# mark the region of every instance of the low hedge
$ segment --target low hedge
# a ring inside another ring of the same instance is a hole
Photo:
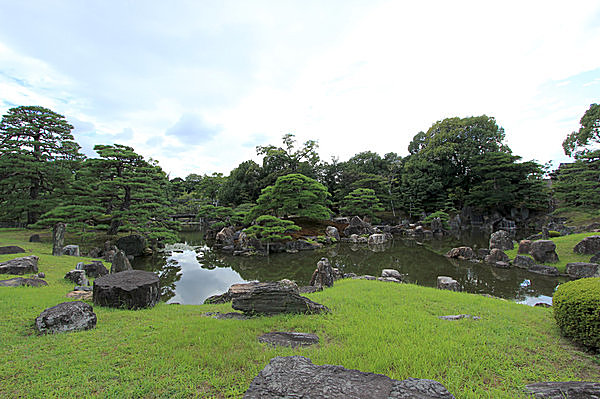
[[[600,278],[585,278],[559,285],[554,295],[553,302],[554,316],[559,327],[564,336],[571,338],[583,345],[596,350],[600,349]]]

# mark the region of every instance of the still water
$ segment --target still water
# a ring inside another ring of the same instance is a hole
[[[162,298],[169,303],[192,304],[202,304],[207,297],[225,292],[232,284],[255,280],[264,281],[275,281],[285,278],[296,281],[300,285],[307,285],[319,259],[326,256],[333,266],[345,273],[367,274],[380,277],[382,269],[392,268],[406,275],[405,281],[419,285],[436,287],[437,276],[450,276],[462,284],[466,292],[491,295],[531,305],[541,302],[551,303],[554,290],[558,284],[567,280],[563,277],[550,277],[534,274],[518,268],[500,269],[484,264],[448,259],[437,253],[443,253],[453,247],[462,245],[485,247],[487,238],[479,236],[455,237],[449,239],[420,242],[413,240],[396,239],[384,248],[371,249],[367,246],[342,243],[315,251],[305,251],[294,254],[273,254],[269,256],[237,257],[213,251],[206,245],[200,233],[181,233],[182,244],[178,244],[161,256],[138,259],[133,263],[135,268],[158,272],[161,282]]]

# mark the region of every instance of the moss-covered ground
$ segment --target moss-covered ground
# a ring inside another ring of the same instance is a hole
[[[289,315],[241,320],[218,320],[201,316],[208,311],[231,311],[230,305],[158,305],[151,309],[132,311],[94,307],[98,320],[96,328],[81,332],[41,336],[35,333],[34,320],[44,309],[68,300],[64,295],[73,287],[63,279],[64,274],[85,258],[52,257],[50,243],[28,243],[29,231],[0,229],[0,245],[17,245],[40,257],[39,269],[47,275],[48,288],[0,287],[0,397],[46,398],[95,397],[191,398],[195,397],[240,398],[255,375],[275,356],[301,355],[309,357],[316,364],[335,364],[354,369],[384,374],[397,379],[412,377],[437,379],[458,398],[526,398],[522,387],[535,381],[600,380],[600,366],[598,358],[581,350],[560,336],[550,309],[530,307],[502,300],[411,285],[358,280],[338,280],[334,287],[307,296],[331,308],[331,313],[323,315]],[[270,331],[299,331],[316,333],[321,341],[318,346],[299,349],[274,348],[258,343],[257,336]],[[444,321],[437,316],[464,313],[480,316],[481,320]],[[18,255],[0,255],[1,262]]]

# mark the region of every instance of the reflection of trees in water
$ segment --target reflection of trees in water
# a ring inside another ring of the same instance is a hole
[[[161,292],[161,300],[166,301],[175,296],[176,282],[180,280],[182,276],[181,272],[182,268],[175,261],[171,260],[165,264],[159,272],[159,276]]]

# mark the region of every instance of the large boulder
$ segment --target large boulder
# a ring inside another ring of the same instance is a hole
[[[401,281],[404,277],[398,270],[392,269],[383,269],[381,273],[381,277],[384,278],[392,278]]]
[[[531,257],[523,255],[517,255],[513,261],[512,264],[516,267],[527,269],[529,268],[535,264],[535,262]]]
[[[96,314],[93,311],[93,307],[84,302],[78,301],[73,302],[65,302],[45,310],[36,318],[35,323],[37,330],[41,333],[57,333],[90,329],[95,327],[97,320]]]
[[[81,286],[85,286],[89,283],[84,270],[72,270],[68,272],[67,272],[64,278],[72,282],[76,285]]]
[[[464,246],[462,247],[453,248],[444,255],[449,258],[454,258],[468,260],[473,258],[474,254],[473,249],[469,247]]]
[[[14,259],[0,263],[0,274],[7,274],[20,275],[38,273],[38,262],[39,258],[34,255],[29,255],[31,256],[22,257]]]
[[[76,267],[77,270],[84,270],[87,276],[91,278],[95,278],[103,276],[109,274],[108,270],[101,261],[93,261],[89,264],[84,264],[83,262],[79,262]]]
[[[593,277],[600,277],[600,264],[594,263],[576,262],[566,264],[566,272],[570,277],[575,279]]]
[[[377,234],[372,234],[368,236],[367,243],[370,245],[380,245],[388,243],[389,241],[393,239],[393,236],[389,233],[375,233]]]
[[[321,258],[317,264],[317,267],[313,273],[309,285],[311,286],[332,287],[334,283],[334,278],[333,269],[330,264],[329,260],[326,258]]]
[[[141,235],[137,234],[126,236],[119,238],[116,242],[116,247],[122,251],[128,256],[138,257],[144,255],[144,251],[147,246],[147,242],[145,237]]]
[[[123,251],[118,251],[112,258],[112,264],[110,272],[112,274],[121,272],[126,271],[133,270],[133,269],[126,255]]]
[[[437,287],[438,289],[454,291],[462,291],[462,286],[454,279],[450,277],[446,276],[438,276],[437,279]]]
[[[357,216],[353,216],[349,224],[344,230],[344,234],[347,238],[354,234],[359,235],[367,235],[374,234],[376,231],[369,223],[365,222]]]
[[[12,279],[4,280],[0,280],[0,286],[7,287],[11,287],[28,286],[33,287],[48,286],[48,283],[44,280],[40,278],[27,278],[17,277]]]
[[[491,234],[489,241],[489,249],[511,250],[514,249],[514,245],[513,241],[508,232],[503,230],[499,230]]]
[[[557,268],[552,266],[543,265],[537,264],[534,265],[529,267],[527,271],[534,273],[549,276],[559,276],[559,272]]]
[[[530,254],[531,240],[522,240],[519,242],[518,253],[519,254]]]
[[[532,242],[530,248],[530,253],[536,262],[545,263],[557,263],[559,260],[558,256],[556,252],[556,246],[554,242],[550,240],[538,240]]]
[[[160,294],[159,279],[157,275],[151,272],[138,270],[129,270],[97,278],[94,282],[93,287],[93,296],[94,304],[102,306],[131,309],[135,309],[153,307],[160,299]]]
[[[340,239],[340,235],[339,232],[337,228],[333,226],[327,226],[325,233],[326,236],[334,239],[337,241],[341,240]]]
[[[80,250],[78,245],[67,245],[62,248],[62,255],[73,256],[79,257],[80,255]]]
[[[270,315],[285,313],[316,313],[327,312],[330,310],[325,306],[314,302],[305,297],[299,295],[297,285],[295,288],[279,282],[273,283],[260,283],[250,289],[248,293],[233,298],[232,305],[233,309],[242,311],[246,314],[251,315],[257,314]]]
[[[510,259],[503,251],[497,248],[490,250],[490,254],[485,257],[484,260],[486,263],[495,264],[498,262],[503,262],[508,263]]]
[[[596,399],[600,398],[600,382],[568,381],[563,382],[541,382],[529,384],[525,387],[526,391],[537,399]]]
[[[600,251],[600,236],[590,236],[585,238],[576,245],[573,250],[575,253],[591,255],[591,254],[595,254]]]
[[[1,247],[0,248],[0,255],[6,254],[10,254],[25,253],[25,251],[23,248],[16,246],[3,246]]]
[[[215,241],[215,245],[219,247],[230,246],[234,244],[235,231],[232,228],[228,227],[224,227],[216,234]]]
[[[318,399],[344,399],[348,398],[361,399],[395,399],[410,398],[449,399],[454,398],[443,385],[436,381],[423,379],[411,378],[404,380],[394,380],[384,375],[364,372],[348,369],[341,366],[329,365],[318,366],[313,364],[309,358],[300,356],[274,357],[253,380],[243,397],[245,399],[305,398]]]

